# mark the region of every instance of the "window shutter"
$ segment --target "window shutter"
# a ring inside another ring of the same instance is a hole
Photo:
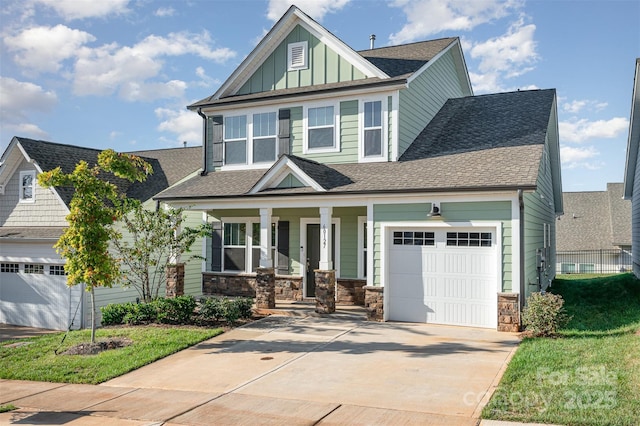
[[[223,165],[223,116],[214,116],[210,118],[210,124],[208,127],[207,138],[211,141],[212,149],[212,161],[214,167],[219,167]]]
[[[278,129],[278,139],[279,143],[278,150],[279,156],[286,154],[287,156],[290,152],[290,109],[280,109],[278,113],[278,118],[279,122]]]
[[[222,226],[223,226],[222,222],[213,222],[211,224],[213,229],[212,236],[211,264],[211,270],[214,272],[222,272]]]
[[[279,221],[278,224],[277,255],[276,273],[280,275],[289,275],[289,221]]]

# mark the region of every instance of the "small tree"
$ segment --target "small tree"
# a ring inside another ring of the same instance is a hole
[[[132,182],[145,180],[147,175],[152,172],[151,166],[139,157],[134,155],[117,153],[109,148],[98,155],[98,164],[90,168],[86,161],[80,161],[72,173],[64,174],[60,167],[43,173],[38,176],[38,183],[44,187],[74,187],[74,192],[70,204],[70,212],[66,218],[69,225],[54,246],[66,260],[65,269],[68,275],[67,284],[71,286],[83,283],[91,295],[92,316],[91,325],[91,343],[95,343],[95,287],[111,287],[117,280],[120,273],[119,263],[109,252],[109,243],[113,235],[112,224],[125,214],[136,203],[121,193],[115,184],[107,180],[108,173]]]
[[[168,266],[177,262],[181,255],[190,252],[191,247],[198,237],[206,236],[210,231],[210,227],[204,224],[196,228],[183,227],[184,217],[184,209],[169,208],[165,209],[147,210],[141,205],[136,205],[132,212],[122,218],[124,228],[132,238],[113,238],[113,249],[125,270],[121,278],[125,287],[134,287],[138,292],[142,301],[147,303],[157,298],[160,290],[166,282],[166,271]],[[203,258],[200,256],[191,256],[187,261]]]

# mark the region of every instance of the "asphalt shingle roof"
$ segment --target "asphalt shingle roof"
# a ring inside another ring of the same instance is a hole
[[[555,93],[555,90],[535,90],[469,97],[449,100],[397,162],[344,164],[321,164],[291,156],[292,160],[327,190],[324,194],[341,193],[354,193],[481,190],[507,188],[535,188]],[[281,191],[269,190],[253,195],[246,194],[263,175],[265,171],[255,170],[238,171],[213,171],[204,176],[198,176],[160,193],[156,199],[208,198],[271,195],[275,194],[290,195],[319,194],[304,188]]]
[[[130,197],[145,201],[151,198],[156,194],[177,182],[200,168],[202,160],[202,147],[181,148],[130,152],[139,156],[152,165],[154,172],[145,182],[139,182],[131,183],[125,180],[109,175],[109,180],[116,184]],[[71,173],[79,161],[84,160],[91,166],[95,165],[99,154],[102,150],[18,137],[19,142],[29,157],[34,160],[43,171],[51,170],[59,166],[64,173]],[[73,188],[67,187],[56,187],[57,192],[68,207],[73,195]]]
[[[622,199],[623,189],[623,183],[608,183],[606,191],[563,192],[564,214],[557,223],[557,235],[556,242],[558,251],[598,250],[631,245],[631,201]]]

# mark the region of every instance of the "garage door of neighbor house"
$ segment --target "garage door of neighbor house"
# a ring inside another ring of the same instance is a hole
[[[41,274],[7,273],[0,273],[0,323],[61,330],[66,330],[82,295],[82,286],[76,286],[69,288],[66,284],[66,276],[60,276]],[[80,318],[79,313],[73,328],[78,328]]]
[[[496,328],[497,324],[497,308],[498,254],[495,228],[426,228],[415,227],[390,229],[388,251],[388,320]]]

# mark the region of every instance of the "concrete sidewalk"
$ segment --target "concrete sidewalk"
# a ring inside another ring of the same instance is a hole
[[[388,424],[457,425],[477,425],[479,414],[499,380],[508,360],[517,347],[518,335],[480,329],[400,323],[373,323],[364,321],[360,315],[348,312],[331,316],[272,316],[229,332],[130,373],[98,386],[9,381],[0,381],[0,404],[11,402],[22,409],[0,415],[0,423],[49,421],[58,424],[64,419],[65,424],[165,424],[169,425],[260,424],[382,425]]]

